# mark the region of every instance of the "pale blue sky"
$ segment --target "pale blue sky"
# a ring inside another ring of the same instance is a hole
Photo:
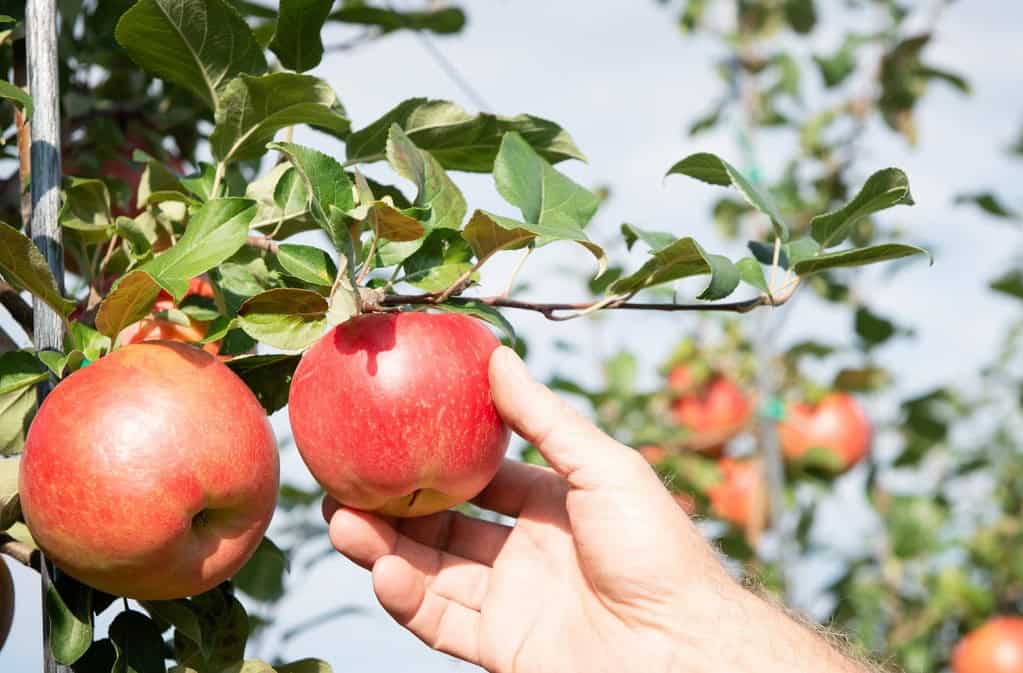
[[[470,23],[464,36],[434,41],[497,113],[531,112],[565,125],[590,159],[589,164],[565,164],[563,169],[585,185],[611,185],[614,194],[592,227],[595,240],[608,241],[623,221],[716,242],[706,207],[717,194],[716,189],[679,178],[661,184],[663,172],[676,160],[696,150],[737,157],[730,133],[722,132],[690,139],[683,133],[688,121],[704,112],[720,92],[711,68],[717,47],[705,39],[682,39],[675,27],[673,15],[652,0],[576,2],[466,0]],[[858,288],[878,310],[916,328],[920,336],[883,350],[881,360],[899,374],[901,391],[921,390],[943,381],[968,379],[997,344],[1001,327],[1018,314],[1018,306],[984,290],[988,279],[1008,266],[1019,251],[1016,228],[994,224],[971,210],[951,208],[953,194],[991,185],[1021,206],[1020,171],[1001,151],[1023,124],[1023,89],[1018,67],[1023,58],[1023,4],[1001,0],[952,2],[927,53],[933,64],[967,74],[975,91],[968,99],[940,85],[932,88],[918,118],[922,144],[916,152],[885,129],[873,128],[858,171],[864,177],[875,169],[895,164],[908,172],[917,205],[886,218],[935,250],[935,267],[918,262],[888,282],[878,270],[865,273]],[[430,651],[398,627],[375,605],[368,574],[338,557],[295,586],[279,607],[283,626],[336,605],[362,606],[367,613],[336,621],[287,642],[286,658],[316,656],[332,662],[335,671],[357,673],[436,673],[472,669]],[[596,321],[549,324],[537,315],[508,314],[532,345],[530,367],[542,379],[559,370],[587,382],[597,380],[600,358],[627,344],[637,349],[649,372],[694,321],[687,316],[619,315]],[[316,71],[336,88],[357,127],[366,124],[405,97],[422,96],[452,99],[473,110],[475,106],[440,70],[415,37],[397,33],[352,53],[331,55]],[[37,575],[17,567],[18,612],[10,641],[0,656],[0,672],[41,669]],[[579,283],[555,272],[555,266],[590,270],[591,259],[571,246],[550,246],[535,255],[526,271],[535,298],[564,300],[580,292]],[[784,339],[851,334],[848,314],[802,299],[790,307]],[[506,211],[487,176],[458,176],[472,206]],[[835,12],[839,0],[819,1],[825,27],[813,47],[830,53],[848,28]],[[284,451],[284,478],[309,483],[309,478],[293,450]],[[785,150],[769,137],[762,139],[760,157],[769,171]],[[499,289],[512,261],[500,259],[484,277],[484,283]],[[586,353],[574,357],[552,349],[554,337],[585,344]],[[299,133],[297,140],[342,153],[340,148],[311,133]],[[282,632],[272,629],[258,654],[274,652]],[[872,402],[873,414],[892,415],[891,397]],[[280,413],[274,423],[282,437],[288,429]],[[719,242],[711,247],[740,253]]]

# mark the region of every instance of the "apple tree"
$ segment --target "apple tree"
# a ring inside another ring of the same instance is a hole
[[[19,495],[19,459],[36,417],[40,436],[53,425],[37,407],[37,385],[50,381],[59,393],[126,360],[124,346],[156,339],[193,343],[208,369],[229,368],[269,415],[288,404],[290,384],[304,353],[330,331],[367,315],[421,312],[456,314],[484,324],[515,345],[514,313],[528,310],[558,322],[613,311],[748,313],[778,310],[800,292],[828,301],[850,302],[851,267],[927,256],[922,247],[900,240],[879,213],[913,204],[907,176],[898,168],[876,167],[855,184],[848,171],[861,124],[878,113],[895,131],[913,137],[912,111],[930,80],[961,81],[920,61],[927,39],[902,36],[900,11],[891,3],[891,28],[882,35],[853,39],[839,56],[816,63],[828,87],[841,86],[862,40],[884,45],[877,90],[809,115],[783,112],[799,100],[803,66],[760,42],[779,29],[802,35],[813,29],[814,2],[738,2],[726,83],[746,93],[725,98],[693,131],[718,124],[734,105],[745,115],[747,138],[761,126],[792,127],[802,141],[781,183],[769,183],[747,156],[733,164],[714,153],[691,154],[664,168],[666,175],[722,191],[715,214],[729,235],[747,238],[749,253],[733,259],[692,238],[625,224],[615,245],[599,246],[586,232],[600,212],[600,195],[562,173],[557,164],[586,158],[567,130],[554,121],[516,111],[470,113],[449,101],[399,97],[375,118],[350,119],[331,83],[308,73],[329,49],[350,49],[394,30],[457,33],[466,19],[457,6],[401,12],[383,5],[325,0],[283,0],[275,6],[237,0],[101,0],[60,3],[58,100],[28,95],[24,7],[0,2],[0,87],[4,162],[11,167],[0,202],[0,300],[23,334],[3,334],[0,342],[1,552],[42,570],[52,529],[27,527]],[[777,449],[755,462],[709,460],[759,412],[782,416],[781,386],[798,389],[800,358],[830,356],[831,346],[811,342],[765,358],[762,344],[744,332],[742,317],[723,330],[721,356],[687,342],[671,365],[672,391],[639,392],[632,385],[629,353],[608,364],[608,389],[594,392],[562,379],[554,386],[592,399],[603,426],[633,442],[662,451],[652,462],[690,495],[684,506],[703,509],[727,472],[751,483],[770,473],[764,503],[719,505],[746,533],[718,535],[723,547],[774,588],[784,584],[784,563],[758,549],[762,535],[777,527],[784,543],[804,544],[814,508],[792,489],[826,492],[831,474],[863,458],[840,464],[817,444],[803,448],[794,479],[782,489]],[[284,483],[277,497],[280,532],[248,549],[238,572],[203,593],[125,600],[80,580],[92,569],[58,564],[44,604],[49,620],[49,657],[77,671],[279,671],[329,671],[328,662],[245,660],[247,638],[273,617],[258,607],[281,598],[287,562],[307,568],[324,555],[323,526],[312,524],[321,494]],[[930,670],[931,639],[947,638],[927,609],[901,594],[908,620],[903,641],[878,642],[877,604],[897,596],[881,572],[901,553],[897,544],[882,558],[853,563],[834,589],[861,602],[841,602],[830,617],[858,633],[870,649],[896,651],[912,670]],[[534,300],[478,291],[479,271],[498,254],[521,255],[546,245],[579,246],[590,255],[590,301]],[[44,167],[33,164],[28,131],[36,107],[58,103],[63,174],[57,222],[64,247],[41,251],[32,240],[38,213],[28,188]],[[903,330],[865,305],[854,305],[864,364],[839,374],[837,388],[860,390],[876,386],[884,375],[870,364],[869,352]],[[934,500],[887,493],[872,478],[870,495],[893,525],[917,526],[929,534],[950,512]],[[457,182],[463,173],[488,174],[506,206],[500,214],[471,205]],[[939,394],[907,403],[906,437],[940,426],[935,408],[952,402]],[[63,332],[62,349],[22,347],[40,311],[54,314]],[[293,129],[302,125],[344,143],[343,157],[294,142]],[[681,18],[686,30],[703,30],[702,3],[689,1]],[[358,27],[352,42],[325,45],[326,26]],[[735,382],[763,376],[762,398],[751,404]],[[679,299],[672,284],[695,276],[704,279],[696,297]],[[722,402],[685,404],[686,396],[709,385]],[[632,267],[613,261],[637,244],[649,253]],[[370,180],[362,170],[371,163],[388,166],[390,180]],[[969,595],[968,577],[949,578],[957,601]],[[96,615],[117,612],[106,635],[95,632]],[[778,376],[761,374],[778,354]],[[772,422],[764,422],[766,444],[775,444]],[[852,119],[851,132],[833,133],[840,121]],[[914,444],[912,465],[930,445]],[[727,433],[706,419],[726,417]]]

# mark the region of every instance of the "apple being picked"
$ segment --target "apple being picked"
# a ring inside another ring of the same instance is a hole
[[[277,443],[263,409],[243,381],[212,355],[194,347],[176,342],[149,342],[123,347],[66,377],[45,399],[30,427],[20,468],[20,501],[26,521],[37,544],[64,572],[91,586],[116,595],[153,600],[172,599],[202,593],[234,575],[258,547],[275,508],[279,477]]]
[[[428,515],[466,501],[479,493],[493,477],[503,458],[510,436],[492,401],[488,375],[489,357],[500,343],[480,321],[463,315],[405,312],[358,316],[334,328],[305,353],[292,379],[288,410],[296,445],[314,477],[338,502],[354,508],[405,517]]]
[[[951,666],[953,673],[1023,673],[1023,617],[1005,616],[992,619],[966,635],[956,646],[953,651]]]
[[[814,405],[801,403],[791,405],[787,410],[785,418],[777,427],[783,453],[789,460],[805,462],[837,473],[844,472],[864,458],[868,452],[871,440],[871,426],[868,418],[855,398],[845,392],[834,392],[825,396]]]

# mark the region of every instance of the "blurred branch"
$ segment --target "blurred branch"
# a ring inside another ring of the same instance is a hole
[[[38,570],[40,566],[40,551],[30,545],[16,540],[6,533],[0,533],[0,555],[5,555],[10,557],[26,566]]]
[[[276,254],[279,249],[279,244],[269,237],[259,234],[252,234],[248,236],[246,243],[248,246],[260,249]]]
[[[30,304],[23,299],[20,294],[15,288],[8,284],[0,281],[0,305],[4,306],[12,317],[25,332],[29,338],[33,338],[33,310]]]

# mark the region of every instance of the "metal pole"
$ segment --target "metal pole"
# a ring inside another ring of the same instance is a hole
[[[57,282],[58,289],[63,293],[63,255],[61,231],[58,222],[61,171],[59,97],[57,47],[57,17],[56,0],[28,0],[26,15],[26,37],[28,54],[29,90],[34,102],[34,113],[31,122],[31,180],[32,214],[29,230],[32,239],[42,252]],[[37,350],[63,349],[63,318],[37,298],[34,302],[34,339]],[[58,664],[53,658],[50,646],[49,621],[46,612],[45,595],[50,584],[52,567],[43,561],[42,566],[44,673],[70,673],[70,668]],[[52,386],[52,381],[39,386],[40,403]]]

